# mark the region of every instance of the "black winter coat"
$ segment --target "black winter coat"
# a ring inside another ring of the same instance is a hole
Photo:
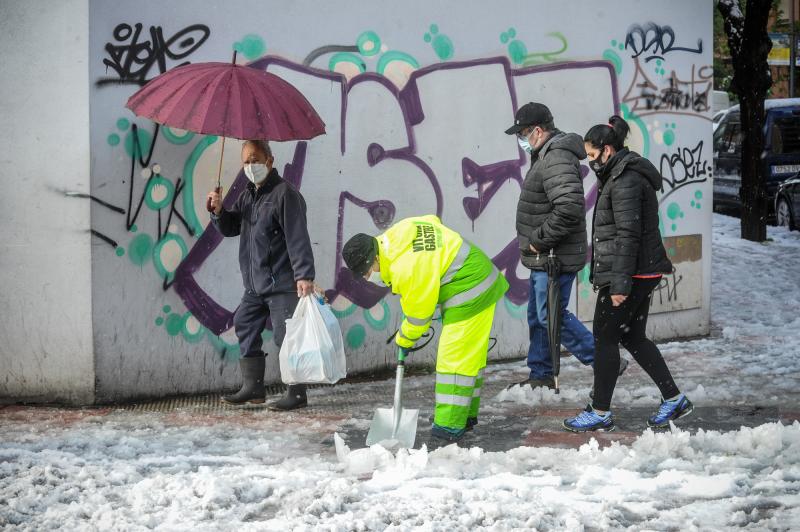
[[[673,267],[666,253],[659,230],[658,200],[655,191],[662,189],[662,176],[650,161],[625,148],[616,153],[608,162],[602,177],[598,176],[600,188],[594,215],[592,234],[593,251],[592,255],[591,278],[596,290],[609,285],[611,294],[629,295],[633,275],[667,274],[672,272]]]
[[[538,151],[532,154],[532,161],[522,186],[517,209],[516,224],[522,264],[531,269],[543,270],[547,254],[552,248],[559,260],[563,272],[576,272],[581,270],[586,262],[587,250],[587,237],[584,195],[580,170],[580,161],[586,157],[582,138],[576,134],[557,131]],[[531,243],[539,252],[538,256],[529,249]]]
[[[263,185],[259,189],[249,182],[230,210],[223,209],[219,217],[211,215],[212,223],[225,237],[240,236],[239,249],[239,262],[245,289],[263,295],[274,293],[295,291],[297,280],[313,280],[315,276],[313,252],[307,228],[306,205],[302,195],[272,169]]]

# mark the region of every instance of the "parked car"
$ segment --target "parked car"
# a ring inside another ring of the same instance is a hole
[[[766,191],[770,200],[770,216],[772,216],[773,199],[780,183],[800,171],[800,98],[792,99],[773,99],[765,101],[765,147],[762,162],[766,178]],[[741,150],[742,136],[739,105],[730,108],[721,120],[713,135],[713,152],[714,168],[713,201],[715,209],[724,208],[738,210],[741,206],[739,191],[741,184]]]
[[[775,198],[775,216],[777,225],[786,227],[792,230],[796,230],[800,229],[800,192],[800,172],[794,176],[781,184],[778,189]]]
[[[715,113],[712,117],[712,128],[715,132],[722,119],[728,113],[729,109],[724,109]]]

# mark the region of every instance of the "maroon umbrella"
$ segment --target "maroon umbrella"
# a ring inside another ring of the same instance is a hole
[[[223,137],[217,181],[219,187],[225,137],[274,141],[306,140],[325,133],[324,123],[309,102],[294,86],[277,76],[262,70],[236,64],[236,52],[231,63],[207,62],[177,67],[156,77],[129,98],[126,106],[137,115],[150,119],[160,124],[198,133]]]

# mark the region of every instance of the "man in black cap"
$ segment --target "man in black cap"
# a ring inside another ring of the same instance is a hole
[[[545,267],[549,251],[553,250],[561,266],[560,278],[562,317],[561,343],[586,366],[594,363],[594,340],[592,334],[567,308],[573,283],[577,274],[584,266],[587,254],[587,239],[584,194],[580,172],[580,161],[586,157],[583,140],[578,134],[562,132],[555,128],[553,117],[548,107],[540,103],[530,102],[519,108],[515,115],[515,121],[505,134],[516,135],[520,148],[531,156],[531,164],[523,183],[517,209],[516,224],[522,264],[531,270],[528,312],[530,340],[527,362],[530,371],[528,379],[518,384],[534,387],[554,388],[553,369],[549,354],[546,305],[548,276]]]

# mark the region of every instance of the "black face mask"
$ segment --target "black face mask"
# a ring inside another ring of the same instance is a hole
[[[600,152],[597,158],[589,161],[589,166],[594,173],[596,174],[598,178],[604,177],[608,165],[608,161],[604,162],[606,163],[601,162],[602,157],[605,146],[600,148]]]

